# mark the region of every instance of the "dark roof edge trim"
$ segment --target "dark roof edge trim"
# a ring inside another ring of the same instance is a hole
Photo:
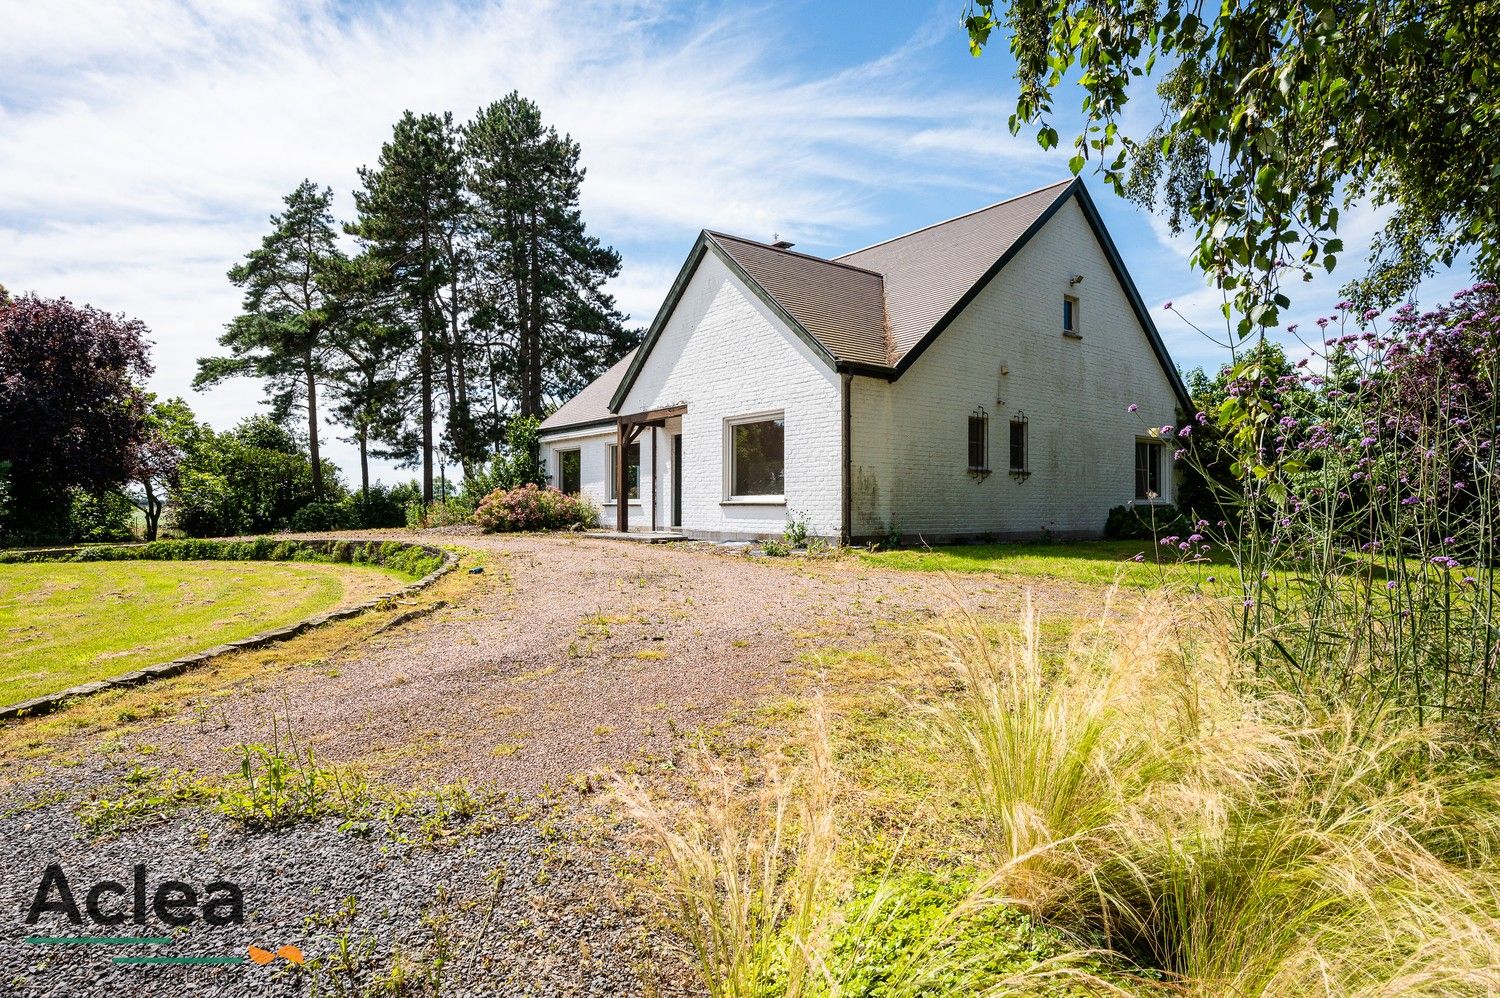
[[[1070,198],[1076,195],[1096,240],[1103,250],[1117,281],[1123,290],[1185,414],[1191,414],[1193,407],[1187,391],[1100,215],[1081,179],[1075,177],[1042,213],[930,331],[897,363],[892,380],[901,376],[932,343],[1027,244]]]
[[[897,377],[909,369],[916,360],[931,344],[973,301],[984,288],[991,282],[1058,210],[1072,192],[1081,187],[1081,181],[1075,177],[1058,195],[1053,201],[1004,252],[949,310],[896,364]]]
[[[837,361],[830,352],[795,319],[717,243],[710,233],[704,229],[700,235],[630,365],[610,401],[609,410],[618,412],[682,296],[705,255],[710,252],[822,360],[832,369],[837,369]]]
[[[1104,250],[1118,283],[1122,287],[1179,402],[1182,406],[1184,418],[1192,416],[1194,407],[1189,394],[1141,297],[1098,211],[1085,187],[1080,182],[1077,188],[1081,207],[1099,243]]]
[[[550,434],[555,434],[589,428],[616,425],[616,418],[612,417],[605,419],[597,419],[577,422],[542,428],[538,429],[538,437],[544,437]]]
[[[836,366],[836,372],[879,378],[892,382],[898,376],[895,368],[884,365],[877,365],[854,361],[840,361]]]

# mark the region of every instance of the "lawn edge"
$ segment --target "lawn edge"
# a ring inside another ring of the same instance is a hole
[[[428,556],[440,555],[443,561],[435,570],[418,580],[396,590],[372,597],[352,606],[334,610],[171,660],[150,665],[116,676],[70,687],[61,691],[0,707],[0,722],[35,717],[52,712],[73,699],[111,690],[131,687],[156,679],[171,677],[213,661],[221,656],[288,640],[313,629],[335,621],[352,618],[390,601],[408,597],[428,588],[455,568],[459,561],[458,553],[431,545],[394,542],[419,549]],[[389,543],[356,539],[350,543]],[[76,549],[57,549],[59,555]]]

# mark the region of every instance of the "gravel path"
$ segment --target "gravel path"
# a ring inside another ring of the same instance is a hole
[[[818,646],[869,644],[882,624],[921,619],[959,606],[1013,616],[1024,586],[989,576],[943,577],[872,569],[853,559],[822,561],[753,559],[686,545],[647,545],[574,537],[442,537],[485,553],[488,569],[454,606],[279,677],[276,697],[246,688],[216,699],[216,723],[170,716],[142,733],[153,766],[220,775],[234,766],[236,745],[269,741],[273,723],[289,726],[325,763],[351,763],[388,786],[414,788],[458,781],[534,804],[552,789],[570,802],[589,801],[567,787],[582,774],[609,767],[650,767],[682,748],[682,733],[732,720],[736,709],[788,688],[802,651]],[[100,951],[25,946],[22,915],[48,862],[59,862],[77,885],[128,877],[134,861],[148,864],[150,881],[243,879],[254,924],[189,933],[194,950],[294,942],[324,961],[344,942],[364,947],[367,975],[388,972],[395,951],[421,955],[445,932],[467,941],[443,975],[443,991],[456,994],[673,994],[683,990],[681,968],[623,903],[609,854],[579,841],[570,813],[502,822],[435,849],[408,842],[420,814],[361,838],[323,824],[252,836],[200,811],[184,811],[165,823],[93,844],[73,814],[78,800],[101,787],[117,786],[131,760],[94,755],[76,767],[56,767],[0,795],[0,838],[7,861],[0,895],[0,992],[31,994],[306,994],[309,978],[280,968],[113,967]],[[1093,589],[1048,584],[1047,612],[1083,611],[1097,601]],[[345,925],[325,924],[351,895],[359,913]],[[353,975],[332,994],[359,994],[364,985]],[[498,895],[485,876],[497,868],[507,870]]]

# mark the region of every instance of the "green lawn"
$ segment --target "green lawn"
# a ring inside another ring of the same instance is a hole
[[[402,578],[387,570],[364,566],[289,562],[207,562],[131,561],[0,565],[0,698],[0,704],[10,704],[86,682],[119,674],[309,617],[344,603],[359,601],[397,588]]]
[[[927,549],[900,549],[860,553],[860,557],[870,564],[910,571],[990,572],[1015,575],[1049,577],[1094,584],[1111,584],[1118,578],[1122,585],[1145,588],[1169,584],[1196,584],[1214,575],[1221,582],[1234,570],[1222,564],[1179,564],[1176,549],[1163,549],[1149,541],[1096,541],[1043,544],[1006,543],[944,546]],[[1138,554],[1144,559],[1139,562],[1133,560]]]

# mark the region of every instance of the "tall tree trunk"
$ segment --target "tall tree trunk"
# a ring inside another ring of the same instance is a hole
[[[429,232],[424,228],[422,236],[422,249],[419,364],[420,368],[423,469],[423,498],[424,506],[433,502],[433,432],[432,357],[431,350],[433,294],[430,285],[431,250]]]
[[[458,431],[454,436],[466,480],[472,475],[473,452],[474,448],[470,436],[471,427],[466,376],[466,349],[460,323],[459,283],[456,276],[450,282],[451,315],[450,320],[450,356],[449,367],[450,389],[450,422],[456,420]],[[452,384],[456,377],[456,392]]]
[[[533,208],[531,215],[528,237],[529,244],[530,312],[527,328],[531,341],[529,363],[524,371],[525,383],[524,393],[525,401],[524,414],[539,417],[542,413],[542,399],[541,394],[542,370],[541,341],[542,311],[539,274],[539,260],[540,252],[538,234],[540,223]]]
[[[502,438],[500,410],[498,402],[499,392],[499,372],[495,362],[492,343],[486,342],[485,347],[488,366],[492,411],[492,457],[497,457],[501,452]]]
[[[424,318],[424,328],[421,337],[419,366],[420,366],[423,469],[423,504],[430,504],[433,500],[433,438],[432,371],[430,333],[426,328],[428,324]]]
[[[156,541],[161,510],[161,506],[156,499],[150,478],[146,476],[143,481],[144,492],[146,500],[145,517],[146,522],[145,531],[145,541]]]
[[[311,350],[304,357],[304,365],[306,377],[307,405],[309,428],[309,444],[312,469],[312,485],[314,497],[321,498],[323,493],[322,470],[320,460],[316,388],[316,382]]]
[[[362,496],[367,500],[369,493],[368,444],[368,426],[362,423],[357,430],[360,457],[361,489]]]

